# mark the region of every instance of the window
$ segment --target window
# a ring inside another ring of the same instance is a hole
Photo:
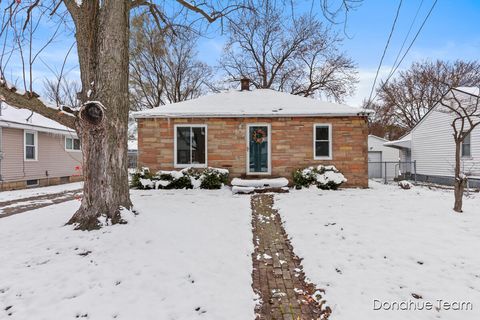
[[[329,160],[332,159],[332,132],[330,124],[315,124],[314,127],[314,159],[320,160],[323,159]]]
[[[175,125],[175,132],[174,149],[175,155],[175,167],[205,167],[207,163],[207,141],[206,137],[207,133],[207,127],[204,125]]]
[[[80,140],[76,138],[70,138],[66,137],[65,140],[65,149],[71,151],[80,151],[81,149],[81,147]]]
[[[24,160],[29,161],[33,161],[37,160],[37,132],[33,131],[25,131],[24,136]]]
[[[469,133],[464,139],[462,143],[462,146],[461,151],[462,157],[471,157],[471,138]]]
[[[34,179],[30,180],[26,180],[26,183],[27,187],[33,186],[37,186],[39,184],[38,179]]]

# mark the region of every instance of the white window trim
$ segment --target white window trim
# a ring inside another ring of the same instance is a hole
[[[247,152],[246,159],[246,171],[247,175],[271,175],[272,166],[271,165],[271,134],[272,136],[271,128],[271,124],[269,123],[249,123],[248,125],[247,123],[246,138],[246,148]],[[250,134],[249,134],[251,126],[266,126],[268,129],[268,136],[267,134],[268,140],[268,168],[267,172],[251,172],[250,169]]]
[[[178,125],[174,125],[174,151],[173,149],[174,155],[174,168],[186,168],[190,167],[197,168],[206,168],[208,165],[208,128],[206,124],[176,124]],[[177,161],[177,128],[181,128],[179,127],[200,127],[205,129],[205,164],[178,164]]]
[[[313,126],[313,156],[314,160],[332,160],[333,158],[333,148],[332,131],[332,127],[331,123],[315,123]],[[316,156],[316,128],[320,126],[327,127],[329,128],[329,156],[322,156],[320,157]]]
[[[24,130],[23,143],[24,141],[23,145],[24,161],[30,161],[28,162],[38,161],[38,132],[36,131],[28,130]],[[26,156],[26,136],[27,132],[29,134],[33,134],[34,136],[34,141],[35,155],[35,159],[27,159]]]
[[[73,140],[81,140],[78,138],[69,137],[65,136],[64,143],[65,147],[65,151],[70,152],[82,152],[81,148],[81,144],[80,143],[80,148],[79,150],[75,149],[73,149]],[[72,149],[68,149],[66,143],[67,139],[72,139]]]

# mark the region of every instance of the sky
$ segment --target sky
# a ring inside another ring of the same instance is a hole
[[[419,61],[429,59],[445,59],[449,60],[462,59],[468,60],[479,59],[480,53],[480,0],[438,0],[438,1],[424,27],[397,71],[407,67],[414,61]],[[368,98],[383,51],[400,1],[396,0],[366,0],[354,11],[349,14],[345,31],[348,37],[344,36],[342,48],[356,63],[358,68],[359,83],[355,95],[346,100],[347,104],[359,107],[363,99]],[[379,77],[384,79],[388,75],[418,9],[422,3],[418,15],[404,49],[409,45],[423,20],[434,2],[433,0],[403,0],[399,15],[394,32],[380,71]],[[224,39],[218,36],[214,38],[202,39],[199,45],[200,57],[210,64],[215,64],[221,54]],[[297,1],[300,9],[310,7],[310,0]],[[343,35],[344,24],[335,27]]]
[[[407,68],[414,61],[441,59],[451,60],[460,59],[469,60],[478,59],[480,55],[480,0],[439,0],[427,22],[397,71]],[[360,106],[363,99],[368,98],[375,76],[400,0],[364,0],[359,7],[349,13],[347,23],[333,26],[344,38],[341,48],[357,64],[359,81],[355,95],[346,99],[346,103],[355,106]],[[407,39],[405,48],[408,46],[435,0],[403,0],[396,26],[379,74],[379,79],[385,78],[389,73],[418,9],[418,16]],[[57,72],[60,70],[65,54],[73,42],[73,35],[71,33],[54,41],[42,54],[34,66],[34,81],[36,90],[41,92],[44,77],[53,77],[52,69]],[[212,27],[210,32],[198,42],[199,59],[213,66],[217,64],[222,52],[225,40],[218,27]],[[65,70],[70,70],[69,78],[78,78],[76,55],[73,49]],[[295,0],[298,13],[311,9],[312,0]],[[14,80],[19,78],[20,65],[12,64],[10,77]],[[52,28],[46,25],[38,37],[38,46],[42,44],[42,37],[46,38]],[[318,17],[328,23],[321,14],[319,3],[315,0],[313,9]],[[329,0],[335,2],[341,0]]]

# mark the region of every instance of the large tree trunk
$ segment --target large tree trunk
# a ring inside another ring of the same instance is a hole
[[[462,141],[455,139],[455,143],[456,147],[455,152],[455,171],[454,194],[455,199],[454,206],[454,211],[458,212],[462,212],[463,198],[464,189],[465,183],[465,177],[461,173],[461,160],[460,156],[461,152],[461,145]]]
[[[100,7],[99,0],[83,1],[80,7],[72,10],[78,10],[76,20],[76,35],[82,82],[82,92],[78,94],[83,106],[76,124],[76,129],[82,142],[83,158],[84,189],[81,206],[69,221],[70,224],[76,224],[78,229],[89,230],[100,227],[98,217],[104,216],[112,223],[121,223],[120,207],[131,208],[128,183],[127,138],[128,116],[128,86],[129,10],[127,1],[105,0]]]

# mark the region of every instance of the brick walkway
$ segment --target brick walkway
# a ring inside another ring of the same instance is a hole
[[[272,194],[261,194],[251,196],[252,220],[255,250],[252,256],[253,264],[253,289],[260,296],[260,300],[256,307],[256,319],[267,320],[295,320],[328,319],[331,312],[330,308],[326,306],[322,297],[324,290],[317,290],[313,284],[306,283],[301,263],[301,259],[296,256],[284,229],[278,211],[272,208],[274,199]]]

